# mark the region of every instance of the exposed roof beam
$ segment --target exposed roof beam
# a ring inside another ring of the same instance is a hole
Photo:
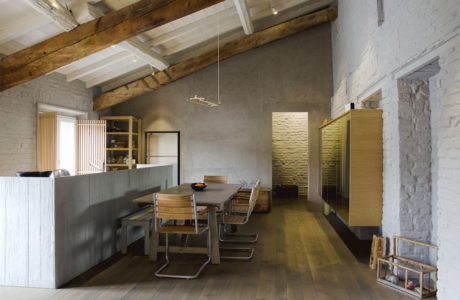
[[[101,69],[106,67],[117,63],[125,59],[129,54],[124,51],[123,51],[110,56],[103,59],[94,63],[77,70],[70,73],[66,75],[67,81],[71,81],[82,78],[83,77],[93,73]]]
[[[0,44],[7,42],[21,36],[46,24],[49,23],[49,20],[41,15],[33,11],[33,13],[29,13],[19,18],[15,18],[10,21],[2,23],[0,26]]]
[[[163,70],[169,66],[169,63],[159,54],[141,42],[140,42],[138,38],[134,37],[117,45],[136,56],[140,60],[159,70]],[[77,19],[77,20],[86,22],[95,19],[104,15],[103,11],[100,11],[94,6],[86,0],[77,0],[73,2],[73,6],[75,7],[75,11],[71,10]]]
[[[113,90],[102,94],[94,100],[94,110],[100,110],[105,109],[133,98],[158,89],[161,85],[165,85],[198,71],[207,67],[217,62],[217,49],[215,49],[193,58],[189,59],[172,66],[165,70],[145,77]],[[286,37],[315,26],[335,20],[337,16],[337,12],[336,8],[328,8],[321,11],[300,17],[253,34],[227,43],[220,48],[220,59],[223,60],[269,43]]]
[[[26,2],[38,11],[52,20],[60,27],[65,31],[70,31],[79,25],[77,22],[69,11],[57,0],[27,0]]]
[[[92,4],[94,3],[102,1],[100,0],[95,1],[83,0],[73,0],[70,4],[70,9],[72,12],[73,17],[74,17],[79,24],[83,24],[87,22],[91,21],[102,16],[103,14]]]
[[[144,32],[221,2],[224,0],[160,0],[156,1],[142,0],[131,5],[79,26],[70,32],[66,32],[33,46],[13,54],[0,60],[0,91],[4,90],[46,74],[68,64]]]
[[[146,45],[142,43],[135,38],[132,38],[117,45],[119,46],[129,52],[130,52],[136,56],[141,60],[158,70],[163,70],[167,68],[169,64],[161,55],[152,50]]]
[[[254,30],[248,7],[246,0],[233,0],[236,9],[238,13],[238,15],[244,31],[246,35],[254,34]]]

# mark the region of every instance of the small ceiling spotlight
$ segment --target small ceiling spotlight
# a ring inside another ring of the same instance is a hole
[[[278,11],[272,4],[271,9],[273,15],[277,15],[278,13]]]

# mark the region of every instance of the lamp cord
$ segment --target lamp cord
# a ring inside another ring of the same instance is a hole
[[[217,66],[218,77],[217,88],[217,99],[218,104],[221,104],[220,99],[220,12],[218,12],[218,22],[217,27],[218,31],[217,36],[217,61],[218,59]]]

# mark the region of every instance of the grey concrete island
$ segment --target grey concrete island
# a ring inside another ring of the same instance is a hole
[[[154,167],[57,178],[0,177],[0,285],[30,287],[57,288],[113,255],[120,249],[120,218],[139,209],[138,205],[133,203],[131,199],[170,187],[173,179],[172,165],[163,165]],[[129,243],[141,237],[142,230],[134,230],[129,235]]]

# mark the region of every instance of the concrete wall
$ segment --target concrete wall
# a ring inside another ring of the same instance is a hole
[[[271,132],[271,120],[272,112],[309,112],[309,198],[318,200],[319,163],[318,128],[322,121],[329,114],[331,91],[331,64],[330,25],[324,25],[223,61],[220,66],[221,86],[220,97],[223,104],[216,108],[198,106],[184,101],[195,94],[203,96],[212,101],[217,99],[217,67],[213,66],[164,87],[154,92],[129,101],[113,108],[113,115],[133,114],[143,119],[143,130],[179,130],[181,134],[181,183],[201,180],[204,174],[226,174],[231,182],[262,180],[263,186],[271,186],[272,181]]]
[[[57,74],[51,74],[10,89],[0,93],[0,176],[9,176],[14,175],[16,171],[27,171],[36,170],[37,166],[36,149],[37,141],[36,137],[37,113],[37,103],[44,103],[74,109],[91,112],[92,110],[92,90],[86,89],[83,83],[77,81],[70,83],[65,80],[64,76]]]
[[[388,0],[384,1],[385,22],[378,27],[377,8],[377,1],[357,0],[339,0],[339,17],[332,25],[334,91],[331,115],[336,116],[341,112],[344,104],[351,101],[360,103],[380,88],[384,98],[379,102],[383,110],[384,126],[384,181],[383,234],[389,236],[401,234],[408,221],[412,222],[410,215],[400,214],[403,198],[401,194],[402,175],[400,167],[406,163],[400,156],[400,114],[398,80],[438,59],[440,68],[439,74],[429,79],[430,90],[432,153],[431,171],[432,175],[432,209],[434,213],[431,217],[425,205],[418,205],[412,208],[420,210],[420,217],[425,213],[425,221],[432,222],[433,228],[438,230],[434,241],[439,247],[439,299],[458,299],[460,288],[455,280],[460,277],[460,243],[457,237],[460,230],[460,201],[458,197],[460,190],[459,178],[460,172],[460,141],[458,137],[460,125],[460,99],[460,6],[458,0],[435,1],[423,0],[418,1],[412,0],[408,1]]]
[[[273,185],[296,185],[299,189],[299,195],[304,196],[308,196],[308,113],[273,113],[272,118],[272,180]]]

